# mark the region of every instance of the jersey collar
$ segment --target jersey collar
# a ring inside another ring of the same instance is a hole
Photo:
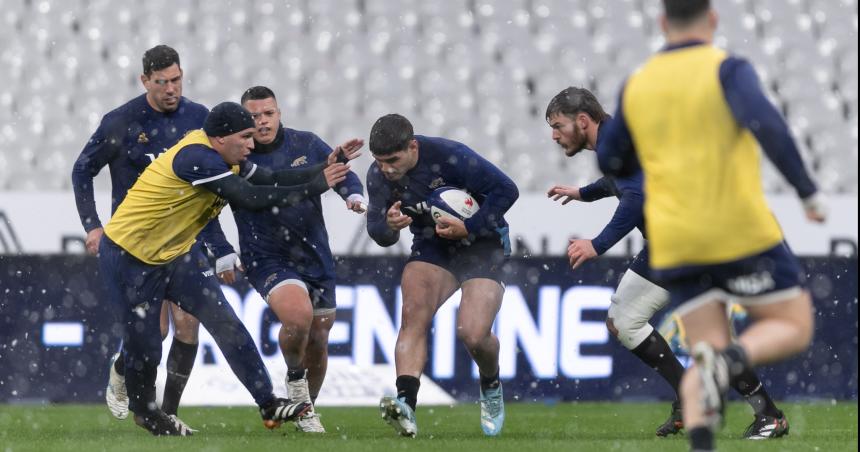
[[[690,40],[665,46],[660,52],[667,52],[680,49],[707,44],[701,40]]]

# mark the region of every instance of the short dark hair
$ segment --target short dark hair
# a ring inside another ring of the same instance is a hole
[[[711,6],[710,0],[663,0],[664,9],[666,17],[670,22],[680,25],[684,25],[694,21],[710,10]]]
[[[369,139],[369,148],[372,153],[378,155],[388,155],[400,151],[405,150],[414,136],[413,126],[408,119],[398,114],[389,114],[379,118],[372,127]]]
[[[155,71],[159,71],[167,68],[174,64],[180,66],[180,59],[176,50],[166,45],[158,45],[145,52],[142,59],[143,69],[143,74],[148,77]]]
[[[579,88],[571,86],[563,90],[552,99],[549,104],[546,111],[545,119],[549,121],[550,117],[557,114],[562,114],[573,119],[578,113],[583,112],[587,114],[596,122],[602,122],[609,116],[592,92],[584,88]]]
[[[264,86],[255,86],[248,89],[242,94],[240,102],[243,106],[247,100],[259,100],[271,98],[277,100],[275,95],[273,91],[269,88]]]

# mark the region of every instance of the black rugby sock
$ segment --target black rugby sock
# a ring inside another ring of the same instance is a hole
[[[178,340],[174,337],[168,357],[166,366],[167,368],[167,374],[162,405],[162,410],[169,415],[172,414],[177,414],[178,406],[183,392],[194,364],[198,348],[198,344],[187,344]]]
[[[654,329],[649,336],[631,352],[647,365],[653,369],[666,380],[677,394],[679,394],[679,388],[681,379],[685,370],[678,360],[668,344],[663,337]]]
[[[403,398],[408,405],[414,410],[416,409],[417,401],[417,395],[420,384],[420,380],[418,378],[408,375],[402,375],[397,377],[396,381],[397,395],[398,398]]]
[[[742,373],[736,377],[732,384],[732,386],[737,392],[745,397],[747,401],[753,408],[756,414],[780,418],[782,414],[776,406],[756,374],[752,369],[747,369]]]
[[[497,370],[494,375],[490,376],[485,376],[482,374],[480,374],[480,384],[482,390],[498,388],[501,383],[499,379],[499,370]]]
[[[738,377],[745,374],[751,367],[749,365],[746,353],[740,345],[736,343],[733,343],[723,350],[721,354],[725,361],[727,367],[730,385],[734,386]]]
[[[122,351],[120,351],[118,357],[114,363],[114,369],[120,376],[124,376],[125,374],[125,370],[124,355]]]
[[[696,452],[715,451],[714,434],[708,427],[697,427],[688,431],[688,435],[691,451]]]
[[[287,374],[288,381],[294,381],[304,379],[306,374],[306,369],[302,368],[300,369],[288,369]]]

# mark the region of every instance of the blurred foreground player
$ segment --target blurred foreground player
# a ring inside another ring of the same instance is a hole
[[[282,323],[278,336],[278,341],[288,369],[286,383],[291,400],[315,403],[326,374],[328,359],[328,337],[336,316],[334,259],[330,251],[320,196],[309,196],[292,206],[257,211],[235,208],[233,212],[238,228],[242,260],[245,264],[247,277]],[[313,133],[285,128],[281,123],[281,114],[274,92],[262,85],[247,89],[240,100],[255,120],[254,148],[247,160],[261,167],[276,171],[307,167],[324,162],[334,154],[329,146]],[[333,188],[345,200],[347,209],[363,213],[363,187],[357,175],[350,170],[343,181]],[[313,409],[295,422],[300,431],[311,433],[325,433],[317,411]],[[353,139],[340,146],[350,154],[364,144],[361,140]]]
[[[669,304],[669,293],[655,282],[648,265],[648,242],[633,259],[620,281],[607,315],[607,328],[621,343],[644,363],[656,371],[670,384],[676,395],[670,416],[656,431],[656,436],[666,436],[679,433],[683,427],[679,388],[684,369],[664,337],[649,324],[653,316]],[[645,237],[644,202],[641,171],[636,171],[624,177],[604,177],[584,187],[557,185],[548,190],[548,196],[565,204],[573,200],[591,202],[611,196],[619,197],[619,203],[611,220],[596,238],[591,240],[583,239],[572,240],[567,251],[571,266],[575,269],[590,259],[603,254],[636,227]],[[592,93],[584,88],[569,87],[554,97],[548,106],[545,117],[552,130],[553,138],[570,158],[584,149],[597,150],[602,144],[602,139],[612,120]],[[733,382],[733,388],[749,402],[755,413],[754,419],[742,435],[749,439],[776,438],[788,433],[788,424],[784,414],[777,408],[753,370],[749,369]]]
[[[249,113],[236,103],[225,102],[215,107],[206,118],[203,129],[193,131],[156,159],[145,169],[105,228],[99,255],[100,269],[124,333],[126,383],[130,409],[135,415],[135,422],[155,435],[191,435],[178,419],[168,417],[155,403],[155,379],[161,351],[158,329],[160,302],[166,297],[199,319],[213,337],[236,375],[254,398],[266,426],[272,428],[305,414],[312,406],[305,402],[294,403],[274,396],[270,379],[254,342],[226,300],[200,246],[195,240],[198,233],[229,202],[246,209],[262,209],[273,205],[288,206],[324,191],[343,180],[348,167],[342,163],[335,163],[339,170],[322,174],[322,166],[286,172],[272,172],[244,162],[253,145],[254,122]]]
[[[395,348],[397,397],[382,397],[380,408],[383,418],[402,436],[415,436],[418,432],[415,414],[420,377],[427,359],[427,335],[434,315],[444,302],[460,288],[462,293],[457,319],[457,334],[478,366],[480,379],[481,428],[486,435],[495,436],[501,433],[505,416],[498,361],[499,341],[492,331],[492,325],[501,305],[504,291],[503,267],[510,253],[508,228],[504,215],[518,197],[518,189],[512,180],[489,162],[463,144],[445,139],[414,135],[411,123],[403,116],[392,114],[377,119],[370,133],[369,146],[376,163],[369,168],[366,182],[370,201],[368,209],[368,233],[379,246],[390,246],[398,242],[400,229],[409,227],[413,235],[412,251],[402,275],[402,320]],[[444,219],[435,224],[426,203],[433,191],[443,185],[465,189],[479,202],[480,209],[468,220]]]
[[[804,286],[802,269],[785,242],[779,225],[767,205],[762,188],[758,144],[798,193],[810,221],[825,220],[822,203],[783,118],[767,99],[751,64],[711,45],[718,18],[708,0],[663,0],[664,12],[660,22],[668,45],[649,59],[625,82],[616,114],[598,150],[599,165],[606,174],[628,175],[641,163],[647,195],[645,205],[651,269],[677,305],[695,364],[686,370],[681,386],[684,422],[692,450],[714,450],[714,433],[721,424],[726,389],[753,366],[781,361],[808,348],[813,330],[811,298]],[[745,307],[752,321],[733,344],[725,306],[733,301]]]

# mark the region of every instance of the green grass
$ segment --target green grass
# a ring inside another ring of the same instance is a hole
[[[508,403],[505,430],[500,438],[484,438],[480,430],[477,404],[464,404],[453,407],[418,407],[419,438],[409,439],[396,437],[390,427],[381,421],[375,408],[319,408],[328,433],[321,436],[301,435],[289,424],[274,432],[265,430],[254,408],[183,408],[180,413],[184,421],[201,431],[192,438],[153,438],[130,420],[116,421],[102,405],[60,405],[36,406],[0,405],[0,452],[25,451],[73,451],[120,450],[126,452],[142,450],[173,451],[316,451],[383,451],[396,450],[446,452],[457,451],[605,451],[686,451],[688,445],[682,436],[666,439],[654,438],[653,430],[667,415],[668,403],[565,403],[552,405]],[[791,430],[789,437],[772,441],[752,442],[738,438],[751,419],[750,409],[744,404],[730,404],[727,424],[717,441],[722,450],[817,451],[857,450],[858,405],[855,401],[836,404],[815,403],[781,404],[789,419]]]

